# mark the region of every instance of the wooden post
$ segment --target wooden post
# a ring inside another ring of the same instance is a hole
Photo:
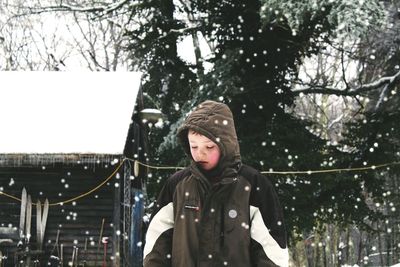
[[[121,188],[124,186],[117,186],[119,187],[115,187],[114,196],[114,206],[113,225],[113,229],[114,229],[113,233],[112,244],[113,244],[112,249],[112,254],[114,258],[112,265],[112,266],[116,267],[120,267],[121,263],[120,250],[120,245],[121,239],[120,241],[121,233],[121,226],[120,228],[121,222]]]
[[[142,244],[142,238],[143,234],[142,232],[143,228],[142,226],[143,222],[144,210],[144,203],[143,190],[139,189],[133,189],[134,199],[134,205],[132,206],[131,233],[130,237],[131,241],[131,246],[130,250],[132,255],[132,262],[131,267],[143,267]]]

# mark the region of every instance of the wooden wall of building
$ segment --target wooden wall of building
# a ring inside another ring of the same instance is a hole
[[[107,266],[113,266],[113,256],[117,251],[113,248],[114,224],[113,225],[115,197],[122,185],[123,173],[122,168],[119,173],[96,191],[71,203],[60,205],[50,205],[43,247],[44,255],[39,257],[40,266],[48,266],[50,254],[60,257],[60,246],[55,246],[56,237],[59,230],[59,244],[63,244],[64,251],[63,255],[64,261],[62,266],[68,266],[72,256],[73,247],[78,247],[78,266],[102,266],[104,251],[103,243],[99,248],[99,236],[103,225],[102,237],[109,237],[109,242],[106,247],[107,257]],[[28,194],[30,194],[34,203],[39,199],[43,203],[46,197],[51,204],[71,199],[86,193],[100,184],[114,171],[118,164],[110,164],[116,160],[114,156],[91,157],[91,161],[83,157],[60,157],[56,160],[50,158],[35,161],[33,157],[23,159],[16,157],[13,161],[3,155],[0,159],[0,188],[3,192],[21,198],[22,188],[26,188]],[[18,227],[20,214],[20,202],[0,194],[0,227]],[[13,256],[16,250],[16,239],[14,244],[6,246],[0,245],[3,254],[9,254],[4,266],[14,266]],[[32,206],[32,227],[31,249],[36,249],[36,207]],[[88,244],[85,252],[85,244]]]

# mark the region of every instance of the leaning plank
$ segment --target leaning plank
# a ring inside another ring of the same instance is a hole
[[[49,209],[49,202],[47,198],[44,203],[43,213],[42,215],[41,222],[41,226],[40,224],[41,229],[40,244],[42,245],[44,241],[44,238],[47,221]],[[41,245],[39,248],[40,249],[42,249]]]
[[[24,187],[22,191],[21,202],[20,220],[19,229],[19,235],[21,240],[24,238],[25,226],[26,213],[27,197],[27,193],[25,188]]]
[[[26,221],[25,228],[26,226],[25,234],[26,244],[29,244],[29,242],[31,235],[31,223],[32,209],[32,205],[31,196],[29,195],[27,195],[27,200],[26,217]]]
[[[41,231],[41,227],[42,221],[41,223],[42,217],[41,201],[39,200],[38,199],[36,206],[36,226],[37,248],[39,250],[41,250],[42,246],[41,239],[42,234]]]

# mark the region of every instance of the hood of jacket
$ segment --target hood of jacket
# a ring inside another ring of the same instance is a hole
[[[221,153],[220,159],[217,166],[215,168],[216,172],[220,178],[235,177],[241,166],[241,161],[240,150],[235,128],[232,112],[226,104],[208,100],[198,105],[189,115],[181,127],[179,128],[177,133],[178,139],[183,147],[185,152],[191,160],[193,169],[198,169],[191,155],[188,139],[188,133],[189,129],[193,130],[205,136],[214,142],[219,146]]]

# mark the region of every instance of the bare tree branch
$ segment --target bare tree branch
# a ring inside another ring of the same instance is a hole
[[[121,1],[107,5],[88,6],[84,6],[72,5],[61,3],[59,5],[39,7],[24,7],[28,10],[26,12],[21,14],[17,14],[15,17],[35,14],[39,14],[49,12],[72,12],[93,13],[97,13],[108,14],[114,11],[119,9],[123,6],[132,1],[128,0],[121,0]],[[135,3],[130,3],[129,6],[130,7],[140,6],[141,2],[137,2]]]
[[[342,50],[340,54],[341,64],[342,73],[343,81],[344,82],[346,86],[346,91],[349,87],[349,85],[346,78],[346,71],[344,66],[345,62],[344,57],[344,50]]]
[[[380,106],[383,102],[386,96],[388,91],[394,88],[396,84],[396,82],[400,80],[400,71],[395,75],[390,79],[390,80],[385,86],[383,90],[382,90],[380,94],[379,99],[376,104],[374,110],[376,111],[378,110]]]
[[[159,38],[160,40],[165,38],[170,34],[183,34],[187,32],[190,32],[198,30],[201,27],[197,26],[190,26],[192,27],[188,27],[179,29],[171,29],[164,35]]]
[[[345,89],[340,89],[332,88],[321,85],[310,85],[309,87],[298,89],[292,90],[294,95],[307,94],[329,94],[341,96],[355,96],[361,93],[370,91],[378,89],[385,85],[385,89],[386,88],[392,87],[397,84],[400,80],[400,71],[395,74],[396,75],[383,77],[373,82],[359,86],[355,88],[347,90]]]

